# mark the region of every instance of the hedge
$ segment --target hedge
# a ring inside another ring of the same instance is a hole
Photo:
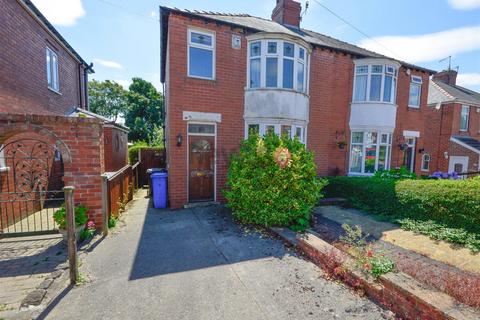
[[[460,227],[473,232],[479,232],[480,228],[480,178],[461,180],[401,180],[360,177],[335,177],[329,179],[329,183],[325,189],[325,194],[329,197],[339,197],[346,198],[355,207],[372,213],[396,217],[420,218],[425,220],[430,219],[456,227]]]

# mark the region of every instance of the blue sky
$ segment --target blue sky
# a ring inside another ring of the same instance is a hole
[[[480,92],[480,0],[309,0],[309,8],[300,26],[315,31],[435,70],[440,70],[448,66],[448,62],[438,62],[441,58],[452,55],[452,67],[460,66],[458,84]],[[92,77],[99,80],[110,79],[127,86],[131,78],[137,76],[150,81],[160,89],[159,74],[159,38],[158,5],[164,5],[181,8],[233,13],[246,13],[260,17],[269,18],[276,0],[250,0],[236,1],[214,0],[164,0],[160,1],[148,0],[32,0],[85,60],[94,62],[96,74]],[[326,6],[375,40],[367,38],[320,6],[317,1]]]

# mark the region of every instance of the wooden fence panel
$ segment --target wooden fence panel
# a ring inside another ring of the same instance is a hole
[[[164,149],[160,148],[143,148],[139,150],[139,163],[140,161],[139,170],[139,186],[149,185],[149,178],[147,172],[148,169],[155,168],[166,168],[166,154]]]

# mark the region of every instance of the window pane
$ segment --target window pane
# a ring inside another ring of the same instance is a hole
[[[352,135],[352,143],[363,143],[363,132],[353,132]]]
[[[47,49],[46,52],[46,62],[47,76],[47,80],[48,86],[52,87],[52,78],[51,69],[52,71],[51,64],[51,57],[49,49]]]
[[[259,134],[259,125],[257,124],[249,124],[248,127],[248,133],[249,137],[251,135]]]
[[[393,99],[392,103],[396,103],[396,85],[397,81],[395,77],[393,80],[392,92],[393,98]]]
[[[52,53],[52,61],[53,79],[53,89],[57,90],[59,89],[58,72],[58,62],[56,54]]]
[[[253,42],[255,43],[251,43],[250,48],[250,53],[251,57],[258,56],[261,54],[261,42]]]
[[[364,101],[366,100],[367,80],[367,75],[358,75],[360,76],[356,76],[355,85],[355,90],[354,101]]]
[[[370,92],[370,101],[380,101],[381,83],[382,79],[382,75],[371,75]]]
[[[385,76],[384,90],[384,94],[383,101],[386,102],[391,102],[391,96],[393,80],[392,76],[388,75]]]
[[[288,88],[293,89],[293,71],[294,67],[293,60],[289,59],[284,59],[283,62],[283,88]]]
[[[268,52],[269,54],[273,54],[277,53],[277,42],[268,42]]]
[[[365,142],[368,143],[376,144],[377,142],[377,132],[366,132],[365,135]]]
[[[388,144],[389,142],[389,134],[382,134],[381,137],[381,143],[384,144]]]
[[[302,63],[297,63],[297,90],[301,92],[304,92],[304,64]]]
[[[278,58],[267,58],[266,61],[266,86],[269,87],[277,87],[278,71]]]
[[[350,165],[350,172],[359,173],[361,173],[363,155],[362,154],[362,146],[360,145],[353,145],[351,146]]]
[[[304,60],[305,54],[305,50],[303,48],[299,48],[299,58],[303,60]]]
[[[410,86],[409,105],[410,106],[419,106],[420,102],[420,86],[416,84],[411,83]]]
[[[387,151],[387,146],[380,146],[379,149],[378,166],[378,170],[385,170],[387,167],[387,156],[388,158]]]
[[[203,49],[193,47],[189,47],[189,75],[207,78],[213,78],[213,53],[211,50]]]
[[[356,69],[356,74],[364,74],[368,73],[368,66],[357,66]]]
[[[469,107],[467,106],[462,106],[461,113],[461,119],[460,130],[467,131],[468,129],[469,111]]]
[[[281,127],[281,131],[282,135],[284,135],[288,137],[291,137],[291,126],[289,125],[282,125]]]
[[[364,173],[373,173],[375,172],[376,152],[376,145],[374,144],[370,144],[366,145],[365,165],[365,169]]]
[[[275,126],[273,125],[266,125],[265,128],[265,134],[275,133]]]
[[[373,65],[372,68],[372,73],[382,73],[383,71],[383,66],[381,65]]]
[[[422,158],[422,170],[428,171],[429,169],[430,156],[428,154],[424,154]]]
[[[289,57],[294,57],[294,44],[286,42],[284,44],[284,56]]]
[[[191,133],[200,133],[213,134],[215,133],[215,129],[214,125],[202,124],[189,124],[188,127],[188,132]]]
[[[191,42],[194,43],[210,46],[212,45],[212,36],[202,34],[194,32],[191,32]]]
[[[296,137],[301,141],[303,141],[302,138],[302,128],[300,127],[296,127],[295,136]]]
[[[257,59],[251,59],[250,62],[250,87],[252,88],[256,88],[260,87],[260,73],[261,75],[260,68],[260,58],[255,58]]]

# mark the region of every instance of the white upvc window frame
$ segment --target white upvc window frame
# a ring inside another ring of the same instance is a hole
[[[359,63],[355,65],[354,72],[354,76],[352,96],[352,103],[383,103],[396,104],[396,98],[398,78],[398,68],[393,65],[387,64],[380,62],[371,62],[367,63]],[[356,94],[357,76],[366,76],[367,78],[365,97],[365,100],[356,100]],[[380,100],[371,100],[371,84],[373,75],[381,75]],[[392,76],[391,94],[389,102],[384,100],[385,82],[387,76]],[[382,72],[373,72],[373,66],[382,66]],[[358,72],[362,68],[367,68],[366,72]]]
[[[463,104],[461,108],[460,119],[460,126],[459,131],[464,132],[468,132],[470,119],[470,106],[464,105]],[[464,117],[466,117],[465,122],[465,127],[461,126],[464,124]],[[464,113],[465,109],[466,111],[464,115]]]
[[[385,132],[373,130],[351,130],[350,140],[349,157],[348,169],[349,175],[356,176],[370,176],[374,175],[374,172],[378,171],[380,150],[382,146],[386,148],[386,152],[385,167],[383,170],[389,170],[391,166],[392,140],[393,133],[389,132]],[[375,167],[373,173],[365,173],[365,163],[367,151],[366,148],[367,144],[365,139],[368,133],[377,133],[377,140],[375,144]],[[351,155],[353,146],[361,146],[362,158],[361,168],[360,172],[351,172]],[[353,142],[353,133],[363,133],[362,142]],[[387,142],[382,142],[382,135],[387,135]]]
[[[422,156],[421,167],[421,171],[425,172],[429,172],[430,170],[430,166],[431,158],[430,154],[426,153],[425,152]],[[428,160],[424,159],[427,157],[428,157]],[[427,167],[425,167],[425,164],[427,164]]]
[[[420,108],[421,102],[422,91],[423,81],[422,77],[418,76],[412,75],[410,79],[409,90],[408,103],[408,107],[411,108],[416,108],[416,109]],[[412,104],[410,103],[411,101],[410,97],[412,89],[412,86],[415,86],[419,88],[418,103],[418,105]]]
[[[301,135],[299,141],[306,145],[307,132],[307,128],[303,126],[294,124],[286,123],[281,123],[261,122],[252,121],[245,123],[245,139],[247,139],[249,135],[249,125],[259,125],[259,135],[264,137],[267,133],[267,127],[274,127],[274,133],[277,135],[281,135],[282,126],[291,126],[290,134],[290,138],[293,139],[296,137],[297,128],[301,130]]]
[[[213,31],[202,29],[189,27],[187,31],[187,73],[188,77],[199,79],[208,80],[216,80],[216,33]],[[190,47],[206,50],[212,51],[212,77],[204,77],[196,75],[192,75],[190,72]],[[191,37],[192,33],[196,33],[207,36],[211,37],[212,41],[212,45],[205,45],[196,43],[191,41]]]
[[[6,164],[7,162],[5,156],[5,155],[4,144],[0,145],[0,172],[8,171],[9,169]]]
[[[247,46],[247,88],[252,90],[261,89],[275,89],[290,90],[308,95],[308,88],[309,58],[310,54],[308,49],[302,45],[290,40],[274,39],[253,39],[248,41]],[[266,85],[267,71],[266,64],[267,58],[277,58],[277,87],[267,87]],[[292,60],[293,64],[293,88],[283,88],[283,69],[284,59]],[[260,58],[260,83],[259,87],[251,87],[251,60],[257,59]],[[284,57],[284,43],[290,43],[294,45],[294,57]],[[260,56],[251,56],[251,44],[261,42],[261,52]],[[302,63],[304,68],[303,77],[303,86],[302,90],[299,90],[298,76],[298,65]],[[276,53],[268,53],[268,42],[275,42],[277,45]],[[304,57],[300,59],[300,48],[304,50]]]
[[[58,60],[58,56],[56,52],[54,50],[47,46],[46,49],[46,64],[47,84],[48,88],[53,91],[58,93],[60,90],[59,83]]]

